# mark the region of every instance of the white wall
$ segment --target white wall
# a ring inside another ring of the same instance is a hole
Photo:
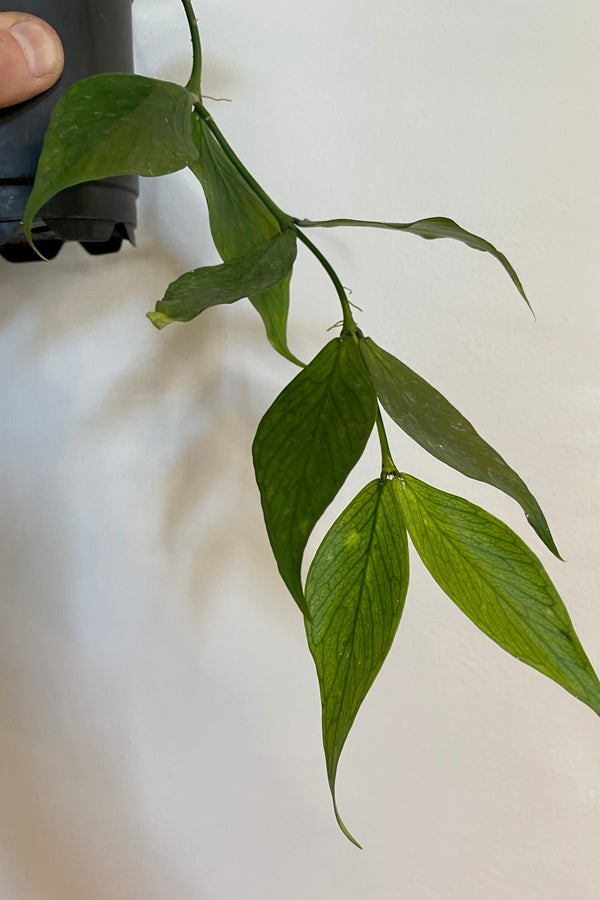
[[[202,196],[189,176],[179,174],[143,184],[139,247],[97,260],[70,246],[51,266],[0,267],[2,574],[0,642],[0,896],[12,900],[496,900],[596,900],[600,894],[600,724],[592,712],[555,685],[502,653],[453,607],[415,560],[407,607],[392,653],[350,736],[340,769],[339,798],[346,821],[366,847],[359,853],[338,832],[330,808],[320,744],[318,690],[299,615],[279,580],[264,533],[249,448],[259,418],[294,371],[267,346],[260,322],[246,301],[158,334],[144,317],[168,282],[189,268],[215,261]],[[561,592],[592,660],[600,667],[598,278],[598,53],[600,18],[596,0],[427,0],[208,0],[198,6],[205,47],[205,92],[234,101],[211,106],[234,147],[283,209],[315,218],[341,215],[399,220],[446,214],[504,248],[519,271],[538,314],[537,325],[496,261],[453,242],[430,243],[398,234],[340,231],[314,234],[354,293],[363,329],[438,386],[523,475],[546,511],[567,564],[556,562],[537,541],[514,502],[443,467],[394,429],[393,450],[401,468],[483,505],[505,520],[538,551]],[[175,0],[135,0],[138,72],[185,81],[189,62],[186,29]],[[302,253],[294,280],[290,343],[304,359],[316,354],[339,315],[335,296],[314,261]],[[374,445],[342,493],[347,500],[378,471]]]

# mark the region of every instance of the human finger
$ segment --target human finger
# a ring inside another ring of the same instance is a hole
[[[33,15],[17,12],[0,12],[0,108],[22,102],[48,89],[58,80],[63,69],[64,59],[62,44],[55,30],[43,20]]]

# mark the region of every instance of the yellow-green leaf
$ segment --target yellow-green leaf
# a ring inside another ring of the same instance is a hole
[[[386,479],[371,482],[358,494],[333,525],[320,545],[308,574],[306,588],[306,602],[312,619],[306,622],[308,643],[316,665],[321,693],[323,738],[329,782],[337,820],[347,837],[356,843],[340,818],[335,797],[335,779],[341,752],[356,715],[390,649],[403,611],[409,577],[408,542],[400,506],[391,482]]]
[[[600,683],[580,643],[563,602],[538,558],[511,529],[482,509],[463,499],[436,489],[410,476],[404,474],[392,483],[401,504],[409,534],[421,558],[440,587],[479,628],[507,652],[541,672],[600,714]]]

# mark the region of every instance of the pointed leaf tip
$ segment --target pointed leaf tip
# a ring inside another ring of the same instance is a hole
[[[146,316],[158,330],[161,330],[168,325],[176,321],[164,313],[153,311],[146,313]]]
[[[332,799],[335,818],[338,825],[343,834],[349,841],[351,843],[360,850],[364,850],[362,846],[349,830],[341,817],[336,800],[334,788],[332,790]]]
[[[410,223],[389,226],[397,229],[406,231],[430,240],[447,238],[456,240],[476,250],[490,254],[500,263],[510,278],[518,292],[526,303],[535,320],[535,313],[516,271],[506,256],[487,240],[463,228],[450,218],[444,217],[430,217]]]

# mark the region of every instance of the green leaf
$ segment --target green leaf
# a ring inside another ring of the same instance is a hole
[[[519,293],[533,313],[531,305],[526,295],[518,275],[505,255],[499,251],[488,241],[464,229],[450,218],[442,217],[431,217],[408,223],[394,223],[348,219],[337,219],[326,221],[313,222],[309,220],[301,220],[297,222],[301,226],[335,227],[343,226],[372,227],[407,232],[429,240],[447,238],[459,241],[474,249],[490,254],[498,260],[508,274]]]
[[[507,652],[541,672],[600,714],[600,684],[575,632],[565,606],[539,560],[517,535],[500,521],[482,509],[461,498],[442,492],[404,473],[394,484],[401,503],[409,535],[424,563],[441,588],[478,627]]]
[[[172,321],[188,322],[206,309],[216,305],[232,303],[251,294],[263,291],[279,283],[291,272],[296,256],[296,236],[292,231],[287,230],[280,233],[268,243],[237,258],[216,266],[199,268],[180,277],[169,286],[163,300],[157,302],[156,311],[146,314],[159,330]]]
[[[520,477],[477,432],[468,420],[433,387],[400,361],[367,338],[360,341],[361,351],[381,404],[395,422],[411,437],[433,456],[469,477],[492,485],[509,495],[521,505],[530,524],[544,543],[555,555],[559,555],[543,512],[536,500]]]
[[[268,534],[281,576],[301,610],[307,614],[301,578],[301,563],[307,540],[316,523],[335,496],[361,455],[373,427],[376,413],[376,397],[356,343],[352,339],[340,338],[329,342],[309,365],[301,371],[281,393],[262,419],[253,444],[253,459]]]
[[[489,253],[498,260],[508,274],[519,293],[533,313],[531,305],[526,295],[518,275],[505,255],[499,251],[488,241],[464,229],[451,219],[444,217],[432,217],[405,224],[394,224],[387,226],[396,230],[402,230],[429,240],[444,238],[454,239],[463,243],[473,249]]]
[[[238,257],[267,243],[281,231],[277,221],[261,200],[241,177],[215,139],[202,119],[194,113],[192,125],[193,136],[198,152],[198,158],[189,165],[201,183],[205,193],[209,214],[211,231],[216,248],[224,261]],[[289,305],[289,274],[277,285],[253,295],[249,298],[263,320],[269,342],[284,357],[297,364],[303,365],[290,351],[287,344],[287,325]]]
[[[31,227],[35,214],[52,196],[66,188],[83,182],[112,176],[134,174],[145,176],[158,176],[177,171],[192,162],[199,155],[191,136],[191,116],[193,97],[185,88],[172,83],[129,74],[95,75],[73,85],[58,102],[47,131],[34,185],[25,214],[25,231],[31,241]]]
[[[344,825],[338,811],[335,794],[335,782],[340,754],[359,708],[390,650],[403,611],[409,577],[408,542],[400,506],[391,481],[372,481],[364,488],[339,517],[327,534],[319,548],[307,576],[306,601],[311,617],[306,623],[308,643],[316,665],[321,691],[323,737],[328,777],[337,820],[342,830],[351,841],[356,842]]]

